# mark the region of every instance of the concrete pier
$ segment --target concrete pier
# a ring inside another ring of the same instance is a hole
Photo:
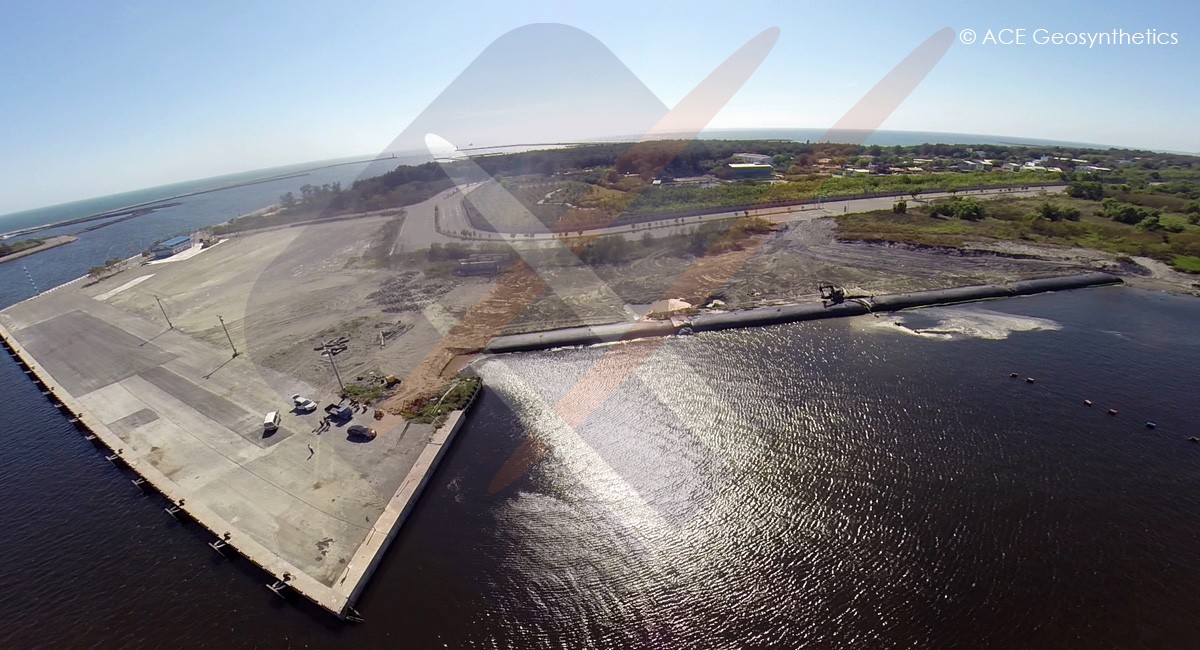
[[[501,353],[527,351],[674,335],[684,331],[697,332],[788,323],[967,302],[1115,284],[1123,282],[1119,277],[1104,273],[1085,274],[1030,280],[998,285],[983,285],[851,299],[836,303],[817,302],[756,308],[730,312],[701,314],[684,319],[622,323],[502,336],[492,339],[484,350],[490,353]]]
[[[332,399],[302,382],[259,365],[245,355],[231,358],[228,348],[208,344],[156,322],[117,309],[76,290],[55,291],[0,311],[0,345],[84,435],[108,449],[104,456],[135,473],[137,488],[152,487],[166,499],[168,512],[177,518],[193,520],[212,534],[219,553],[232,548],[271,576],[276,593],[294,592],[342,618],[357,620],[354,604],[467,417],[465,410],[452,412],[440,428],[419,424],[402,424],[367,443],[351,440],[340,427],[316,434],[320,414],[288,413],[291,393],[302,393],[321,401]],[[284,418],[277,432],[263,434],[263,414],[279,410]],[[378,427],[369,417],[355,415],[361,425]]]

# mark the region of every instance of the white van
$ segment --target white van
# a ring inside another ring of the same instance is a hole
[[[278,411],[267,412],[264,419],[263,426],[264,433],[270,433],[277,430],[281,421],[281,417]]]

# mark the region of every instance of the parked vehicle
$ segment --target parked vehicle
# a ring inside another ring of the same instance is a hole
[[[299,394],[295,394],[291,396],[296,411],[308,413],[316,410],[318,406],[316,402]]]
[[[355,439],[365,441],[373,440],[377,434],[375,430],[361,425],[352,425],[347,428],[347,437],[353,440]]]
[[[264,418],[263,427],[264,433],[271,433],[277,430],[281,421],[281,417],[278,411],[267,412]]]
[[[330,403],[323,409],[329,419],[337,421],[347,420],[351,419],[353,415],[353,411],[348,405],[336,404]]]

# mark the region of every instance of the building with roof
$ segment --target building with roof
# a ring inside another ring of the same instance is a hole
[[[764,154],[750,153],[736,153],[731,156],[731,158],[739,162],[745,163],[770,165],[773,161],[773,156]]]
[[[773,177],[774,171],[773,166],[768,164],[746,163],[730,163],[728,166],[734,179],[769,179]]]
[[[161,259],[166,258],[187,250],[191,248],[192,244],[192,240],[190,236],[179,236],[157,243],[152,249],[152,254],[155,259]]]

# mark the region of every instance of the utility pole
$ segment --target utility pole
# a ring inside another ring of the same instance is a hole
[[[169,326],[169,329],[173,329],[173,325],[170,320],[161,301],[161,300],[158,296],[154,296]]]
[[[234,344],[222,317],[218,315],[218,318],[225,333],[230,344],[232,351],[232,357],[236,358],[239,354]]]
[[[339,385],[340,391],[339,395],[345,392],[345,387],[340,376],[338,369],[335,362],[334,357],[329,345],[325,343],[324,348],[324,353],[328,358]]]

